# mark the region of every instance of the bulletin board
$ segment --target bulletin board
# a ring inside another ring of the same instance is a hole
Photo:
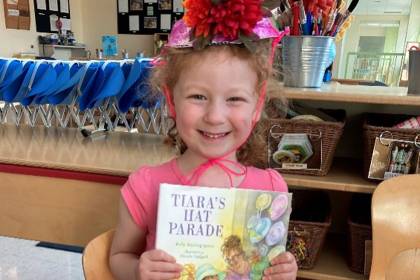
[[[69,0],[34,0],[35,13],[36,27],[36,32],[59,33],[55,23],[59,17],[65,30],[71,30],[70,9]]]
[[[183,5],[182,7],[183,0],[117,0],[118,34],[144,34],[169,33],[175,21],[182,18],[184,10]]]
[[[17,29],[30,30],[30,19],[29,0],[3,0],[5,20],[5,25],[7,29]]]

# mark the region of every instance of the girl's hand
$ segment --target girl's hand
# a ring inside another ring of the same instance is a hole
[[[180,277],[183,267],[179,264],[177,264],[175,258],[171,256],[164,251],[155,249],[156,250],[145,251],[140,257],[136,272],[136,279],[143,280],[154,280],[175,279]]]
[[[275,257],[271,262],[271,266],[264,271],[263,280],[295,280],[297,276],[297,271],[298,267],[294,256],[289,252],[285,252]]]

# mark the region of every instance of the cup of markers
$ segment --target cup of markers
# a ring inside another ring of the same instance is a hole
[[[348,27],[351,20],[351,14],[357,5],[359,0],[352,0],[347,8],[346,2],[342,0],[280,0],[280,6],[272,11],[273,16],[277,25],[281,29],[290,28],[290,36],[285,36],[282,42],[282,69],[285,86],[296,87],[320,87],[323,80],[327,80],[331,79],[331,67],[335,57],[335,42],[337,34],[341,37],[344,31]]]

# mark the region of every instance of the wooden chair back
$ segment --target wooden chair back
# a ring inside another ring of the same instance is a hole
[[[420,174],[400,176],[386,180],[379,184],[372,197],[372,244],[373,248],[372,263],[370,275],[370,280],[380,280],[385,279],[386,274],[394,257],[403,251],[415,248],[420,248]],[[402,258],[406,258],[405,254]]]
[[[104,233],[103,233],[92,240],[87,244],[83,253],[83,265],[84,275],[86,280],[114,280],[113,276],[110,270],[109,263],[109,253],[115,230],[113,229]]]

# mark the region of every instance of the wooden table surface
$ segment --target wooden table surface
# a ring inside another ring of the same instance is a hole
[[[109,133],[98,137],[90,138],[84,138],[77,128],[54,128],[19,126],[3,124],[0,127],[0,163],[68,170],[120,176],[126,176],[142,165],[155,165],[166,161],[175,156],[175,150],[163,143],[163,136],[151,135],[144,135],[136,133],[118,132]]]

